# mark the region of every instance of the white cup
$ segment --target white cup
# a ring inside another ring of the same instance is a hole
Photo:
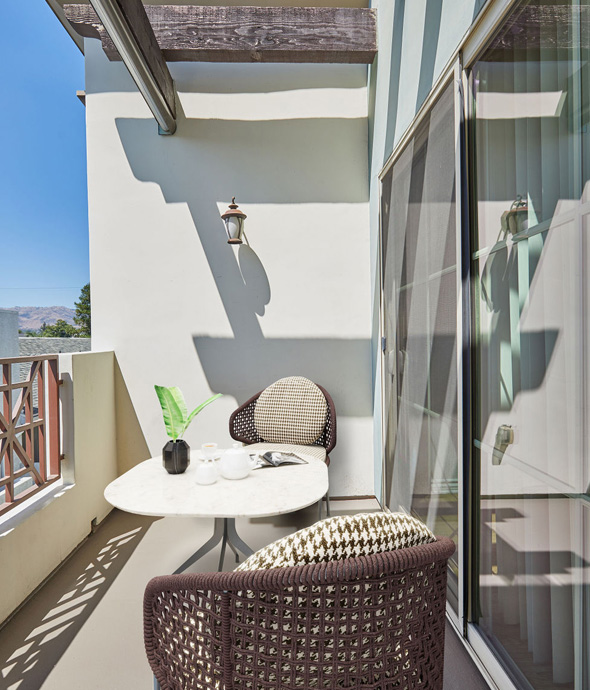
[[[204,460],[214,460],[218,455],[218,443],[204,443],[201,447],[202,454]]]

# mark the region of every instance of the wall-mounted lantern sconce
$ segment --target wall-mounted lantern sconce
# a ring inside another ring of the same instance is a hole
[[[225,224],[229,244],[242,244],[242,237],[244,225],[244,221],[247,216],[240,210],[235,202],[235,197],[233,197],[232,202],[229,206],[228,210],[221,216]]]

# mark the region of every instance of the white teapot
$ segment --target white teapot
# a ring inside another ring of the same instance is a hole
[[[219,463],[219,468],[222,476],[227,479],[244,479],[254,467],[255,463],[241,444],[235,443],[232,447],[224,452]]]

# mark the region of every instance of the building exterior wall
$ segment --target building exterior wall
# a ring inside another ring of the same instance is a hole
[[[0,358],[15,357],[19,355],[18,320],[18,311],[9,309],[0,309]]]
[[[232,409],[281,376],[304,375],[325,387],[334,398],[338,416],[338,444],[331,458],[331,495],[373,495],[373,474],[370,321],[368,138],[366,67],[342,65],[238,65],[173,63],[169,66],[179,94],[179,123],[175,136],[158,136],[155,122],[121,63],[109,63],[95,39],[85,43],[91,283],[94,348],[114,350],[127,396],[125,408],[137,418],[150,454],[159,454],[166,439],[154,384],[180,386],[191,408],[217,391],[226,396],[204,410],[185,435],[193,448],[208,440],[229,445],[228,419]],[[246,231],[249,242],[237,249],[227,244],[220,216],[234,195],[247,216]],[[123,468],[140,458],[121,461]]]

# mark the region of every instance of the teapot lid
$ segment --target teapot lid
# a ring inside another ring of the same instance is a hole
[[[240,454],[245,453],[245,450],[243,445],[239,443],[234,443],[231,448],[230,448],[225,452],[233,455],[236,454]]]

